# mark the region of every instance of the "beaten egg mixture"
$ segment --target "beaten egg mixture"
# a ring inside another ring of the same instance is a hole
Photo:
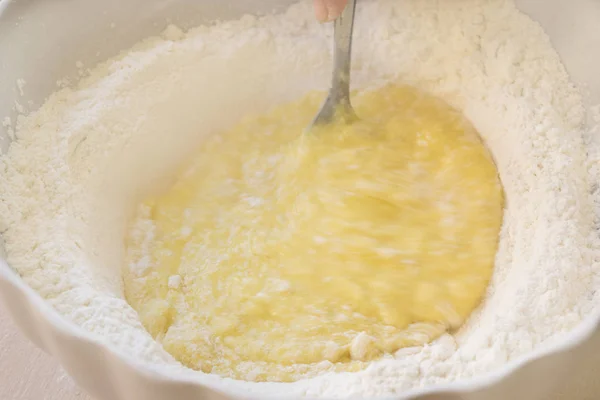
[[[480,303],[491,277],[502,219],[503,195],[495,165],[473,126],[446,103],[411,87],[389,86],[357,94],[354,101],[360,121],[349,126],[335,125],[304,132],[322,102],[322,94],[312,94],[292,104],[280,106],[265,115],[249,117],[230,130],[206,139],[192,163],[168,192],[143,204],[128,240],[128,266],[124,278],[127,299],[138,312],[146,329],[178,360],[188,367],[227,377],[256,381],[292,381],[327,371],[356,371],[371,361],[403,348],[428,343],[443,333],[458,328]],[[153,229],[136,229],[141,223]]]

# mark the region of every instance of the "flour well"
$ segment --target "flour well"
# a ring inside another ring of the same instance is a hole
[[[150,39],[95,69],[75,88],[55,92],[38,112],[19,118],[15,141],[0,163],[0,226],[11,266],[63,315],[118,352],[135,357],[158,371],[173,371],[204,383],[223,382],[219,378],[187,370],[176,363],[144,330],[136,314],[122,298],[121,275],[124,229],[139,199],[168,185],[182,160],[191,156],[203,137],[229,127],[247,113],[258,113],[328,85],[331,31],[315,24],[309,2],[304,2],[279,15],[245,18],[183,33],[173,26],[160,38]],[[362,3],[358,13],[354,81],[360,89],[395,80],[428,90],[462,110],[476,126],[495,157],[506,192],[507,207],[495,274],[486,302],[456,336],[447,335],[427,347],[406,349],[355,374],[330,374],[291,384],[225,382],[248,392],[331,397],[391,395],[413,388],[481,375],[560,338],[592,312],[598,301],[599,273],[592,175],[596,152],[586,150],[583,130],[585,115],[582,100],[541,28],[517,10],[512,2],[499,0],[417,1],[382,0]]]

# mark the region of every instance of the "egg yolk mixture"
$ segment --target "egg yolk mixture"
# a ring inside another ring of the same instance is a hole
[[[126,298],[138,313],[146,329],[179,361],[188,367],[227,377],[255,381],[293,381],[327,371],[357,371],[370,362],[405,347],[426,344],[443,333],[459,328],[481,301],[492,273],[502,219],[503,195],[495,165],[474,128],[458,112],[440,100],[410,87],[388,86],[356,95],[354,102],[360,121],[351,125],[332,125],[305,132],[321,103],[323,94],[312,94],[292,104],[281,106],[264,115],[245,119],[229,131],[207,138],[194,160],[168,192],[143,204],[127,240],[127,266],[124,277]]]

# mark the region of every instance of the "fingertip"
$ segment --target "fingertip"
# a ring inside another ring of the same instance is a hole
[[[328,5],[328,19],[329,21],[333,21],[340,17],[346,7],[348,3],[348,0],[325,0],[325,1]]]
[[[347,0],[314,0],[315,14],[318,21],[322,23],[331,22],[337,19],[342,13],[344,9],[347,4]]]
[[[329,22],[328,21],[329,15],[329,12],[324,0],[314,0],[314,7],[316,19],[321,23]]]

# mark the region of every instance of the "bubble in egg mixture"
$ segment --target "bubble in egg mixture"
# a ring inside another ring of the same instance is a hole
[[[405,347],[421,345],[461,326],[482,299],[492,274],[503,210],[503,195],[495,165],[474,128],[461,114],[443,102],[414,88],[391,85],[355,95],[355,106],[361,121],[349,126],[331,125],[304,133],[322,101],[322,94],[311,94],[294,103],[281,106],[264,115],[246,118],[231,130],[208,138],[191,164],[170,191],[143,204],[128,239],[128,266],[124,279],[127,299],[140,315],[145,327],[174,357],[188,367],[233,378],[255,381],[292,381],[330,371],[357,371],[369,362]]]

